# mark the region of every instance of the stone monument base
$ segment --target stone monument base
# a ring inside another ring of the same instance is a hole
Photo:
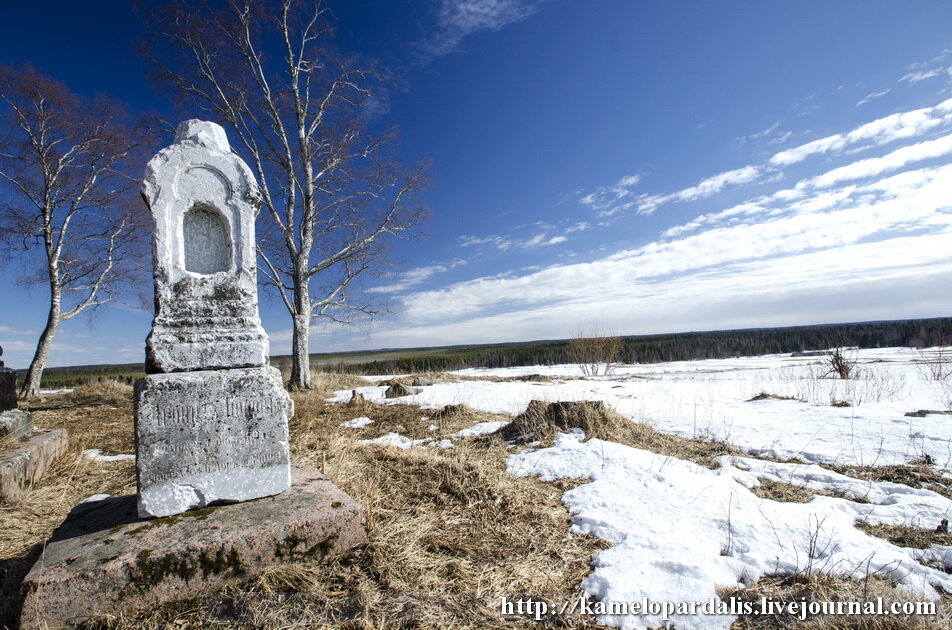
[[[166,601],[190,598],[209,589],[240,581],[273,564],[290,561],[319,561],[326,557],[340,555],[365,541],[364,516],[361,506],[311,467],[294,467],[291,487],[280,495],[218,507],[208,507],[165,518],[148,520],[138,519],[134,495],[79,504],[55,532],[24,581],[21,629],[75,626],[92,617],[135,611]]]
[[[53,463],[66,452],[68,445],[67,431],[63,429],[39,429],[18,439],[11,434],[0,442],[0,500],[11,501],[18,498],[31,486],[36,483]]]
[[[293,405],[276,367],[263,367],[152,374],[136,382],[134,393],[139,516],[163,517],[221,502],[235,502],[278,494],[290,486],[290,467],[288,437],[288,420],[293,413]]]

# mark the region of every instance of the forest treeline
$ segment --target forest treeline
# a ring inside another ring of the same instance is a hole
[[[952,318],[927,319],[805,326],[776,328],[697,332],[621,337],[622,347],[619,363],[651,363],[682,360],[709,359],[798,352],[848,346],[871,348],[902,346],[927,347],[952,343]],[[442,348],[437,352],[427,352],[422,348],[414,355],[359,362],[335,361],[316,356],[313,364],[335,371],[364,374],[408,373],[453,370],[474,367],[505,367],[573,363],[567,352],[568,339],[531,342]]]
[[[622,337],[622,348],[619,361],[625,363],[643,363],[788,353],[848,346],[871,348],[903,346],[924,347],[952,344],[952,318],[910,320],[719,331],[697,332]],[[470,367],[506,367],[571,363],[567,350],[568,339],[483,345],[419,348],[370,352],[311,354],[312,364],[318,370],[360,374],[413,373],[462,369]],[[43,375],[43,388],[72,387],[97,378],[109,378],[131,383],[145,374],[143,364],[122,364],[49,368]],[[290,365],[290,356],[272,356],[272,364],[284,370]]]

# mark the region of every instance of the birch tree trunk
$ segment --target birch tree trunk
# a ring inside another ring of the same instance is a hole
[[[51,295],[50,306],[46,324],[39,338],[35,352],[20,392],[20,398],[24,399],[38,397],[43,372],[47,363],[52,342],[60,321],[61,298],[57,287],[51,282]]]

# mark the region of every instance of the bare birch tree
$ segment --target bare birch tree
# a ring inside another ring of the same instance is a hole
[[[381,101],[380,76],[371,69],[359,67],[329,47],[332,37],[326,8],[316,0],[223,0],[201,4],[174,0],[160,12],[148,15],[152,36],[144,42],[143,53],[153,61],[161,77],[170,82],[191,106],[199,107],[230,128],[259,179],[264,219],[258,242],[264,284],[275,288],[292,321],[292,366],[289,386],[310,388],[309,333],[313,319],[321,316],[349,323],[355,315],[377,315],[381,308],[357,290],[357,279],[383,262],[388,241],[411,233],[421,213],[414,194],[424,184],[420,169],[404,174],[390,156],[391,130],[374,135],[367,130]]]
[[[49,286],[49,307],[46,321],[20,393],[21,398],[36,396],[58,325],[81,313],[114,300],[131,288],[137,267],[144,257],[136,247],[142,234],[143,206],[135,194],[136,186],[123,175],[135,147],[135,133],[121,122],[127,118],[121,105],[102,96],[89,102],[70,92],[65,85],[26,66],[15,68],[0,65],[0,240],[7,248],[24,252],[18,259],[28,270],[22,280]]]

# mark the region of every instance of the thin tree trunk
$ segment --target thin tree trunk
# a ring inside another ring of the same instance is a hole
[[[60,313],[60,298],[59,291],[54,289],[50,304],[50,308],[46,325],[39,339],[36,350],[20,392],[20,399],[34,398],[38,396],[43,372],[48,358],[51,345],[59,323]]]
[[[292,366],[289,384],[291,388],[311,389],[311,378],[309,360],[309,331],[311,320],[311,301],[307,277],[307,258],[299,257],[295,264],[294,301],[295,311],[292,315],[293,332],[292,341]]]
[[[298,315],[293,318],[293,337],[292,366],[289,384],[291,388],[302,388],[309,389],[311,385],[311,378],[309,366],[309,337],[310,315]]]

